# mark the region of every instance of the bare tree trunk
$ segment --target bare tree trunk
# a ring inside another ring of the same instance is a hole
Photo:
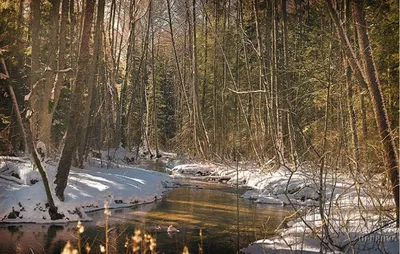
[[[40,0],[32,0],[30,4],[32,13],[31,18],[31,35],[30,33],[31,41],[31,63],[30,86],[31,95],[30,100],[31,110],[33,111],[32,118],[30,122],[30,126],[33,136],[34,141],[38,137],[39,121],[39,105],[40,105],[38,89],[39,88],[40,70],[40,19],[41,15],[40,10]]]
[[[399,163],[397,151],[388,116],[377,70],[373,57],[372,48],[369,39],[363,9],[364,1],[353,1],[352,5],[353,9],[353,16],[356,26],[360,51],[363,61],[365,74],[369,92],[372,100],[375,117],[379,133],[385,154],[385,160],[387,171],[391,181],[393,194],[396,206],[397,228],[399,225]]]
[[[88,127],[92,102],[93,92],[93,88],[97,80],[99,64],[102,50],[102,38],[101,34],[103,30],[103,22],[104,16],[105,0],[99,0],[98,5],[97,11],[96,24],[94,33],[94,37],[93,56],[89,69],[88,73],[87,86],[87,91],[88,95],[84,103],[84,109],[82,121],[81,125],[80,136],[78,146],[78,167],[83,168],[83,164],[86,151],[85,150],[86,145],[87,141],[88,131]]]
[[[54,90],[54,105],[52,108],[52,118],[54,114],[56,107],[58,104],[60,96],[62,86],[63,86],[65,72],[60,70],[64,70],[66,64],[65,64],[66,42],[66,30],[68,20],[68,16],[69,0],[62,0],[61,15],[61,20],[59,32],[60,36],[59,35],[59,40],[58,63],[58,71],[56,75],[56,78]]]
[[[122,5],[123,1],[119,1],[118,16],[115,39],[114,41],[113,60],[113,77],[112,88],[114,96],[113,97],[113,107],[115,107],[115,117],[114,132],[113,143],[114,147],[119,147],[121,144],[121,138],[122,134],[121,129],[121,112],[119,109],[120,104],[119,100],[120,100],[116,86],[117,86],[117,78],[119,74],[119,69],[121,60],[122,44],[124,40],[125,20],[125,11],[124,11],[121,19],[121,13]],[[122,18],[122,27],[120,24]],[[120,33],[120,28],[123,33]]]
[[[132,74],[134,63],[134,59],[133,55],[135,48],[135,41],[136,19],[135,21],[136,0],[130,1],[129,20],[130,20],[129,25],[129,35],[127,53],[126,59],[125,74],[121,90],[120,108],[121,120],[121,143],[124,148],[130,148],[128,145],[127,135],[128,127],[127,118],[128,118],[126,114],[127,108],[126,108],[128,92],[128,79]]]
[[[171,39],[172,44],[173,48],[175,61],[179,78],[180,86],[181,84],[182,93],[184,97],[185,103],[187,107],[189,113],[189,117],[191,118],[192,112],[191,113],[191,108],[189,104],[189,100],[186,91],[183,78],[182,73],[179,62],[178,57],[174,35],[172,24],[172,19],[170,2],[169,0],[165,0],[167,1],[168,12],[169,20],[169,24]]]
[[[340,38],[343,44],[347,46],[346,54],[348,55],[350,65],[358,80],[362,86],[367,86],[369,91],[370,96],[373,103],[373,108],[376,122],[383,147],[385,156],[385,162],[388,174],[392,184],[393,197],[396,205],[397,226],[399,226],[399,174],[398,155],[396,152],[396,147],[393,135],[391,131],[390,125],[385,106],[384,98],[381,90],[381,86],[378,74],[375,65],[372,52],[372,49],[367,32],[367,28],[363,11],[364,1],[353,1],[353,18],[355,23],[358,36],[359,47],[364,68],[362,68],[360,63],[345,32],[343,25],[339,19],[331,0],[326,0],[330,14],[336,26]]]
[[[60,219],[64,216],[58,213],[58,209],[55,205],[52,195],[47,176],[45,171],[42,165],[36,150],[33,145],[32,133],[30,131],[30,127],[27,123],[26,133],[24,126],[19,107],[15,94],[13,87],[9,84],[9,90],[13,104],[14,108],[15,108],[18,122],[23,140],[24,145],[26,154],[30,154],[31,159],[32,163],[36,165],[41,176],[42,180],[44,186],[48,204],[49,204],[49,214],[51,219],[54,220]],[[1,61],[3,69],[5,72],[5,77],[6,79],[10,78],[6,65],[3,59]]]
[[[274,1],[272,1],[272,21],[273,25],[272,34],[273,35],[272,40],[272,52],[271,50],[272,65],[271,72],[272,70],[271,79],[271,89],[272,95],[275,99],[273,103],[273,117],[275,125],[273,128],[274,132],[274,136],[275,144],[274,142],[276,153],[276,160],[279,162],[283,162],[283,141],[282,120],[280,110],[281,103],[280,100],[280,90],[278,86],[278,47],[277,42],[278,36],[277,7],[277,3]]]
[[[207,74],[208,64],[207,66],[208,58],[208,25],[207,23],[208,19],[207,15],[204,15],[203,19],[204,33],[204,47],[203,45],[204,51],[204,59],[203,66],[204,64],[203,79],[202,89],[201,108],[201,112],[205,113],[206,94],[207,82],[208,84]],[[205,5],[206,3],[207,5],[207,0],[206,1]]]
[[[215,151],[218,152],[217,147],[217,142],[218,138],[217,133],[218,131],[217,126],[217,117],[218,119],[217,112],[218,101],[217,98],[217,86],[218,82],[217,73],[218,73],[217,66],[217,57],[218,53],[217,46],[217,41],[218,29],[219,17],[217,8],[218,2],[216,1],[214,2],[215,28],[213,54],[213,105],[212,109],[213,113],[212,112],[213,118],[213,141],[212,143]]]
[[[358,173],[359,169],[359,165],[360,161],[359,150],[358,138],[357,129],[356,117],[354,107],[354,102],[353,89],[351,86],[351,69],[348,65],[347,60],[348,62],[347,58],[345,58],[344,63],[346,80],[347,102],[347,108],[349,116],[350,125],[351,145],[351,152],[354,158],[355,164],[356,162],[355,168]]]
[[[27,141],[27,136],[23,123],[20,110],[18,104],[17,99],[14,92],[13,88],[10,83],[9,85],[9,89],[14,108],[16,112],[15,112],[17,119],[18,124],[20,129],[22,140],[24,146],[24,150],[25,154],[29,154],[29,147]],[[8,79],[10,78],[6,64],[4,60],[5,59],[1,59],[2,67],[5,73],[4,72],[4,79]],[[0,77],[0,79],[3,78],[3,77]]]
[[[239,96],[238,98],[241,109],[247,128],[250,140],[250,142],[248,145],[254,152],[256,158],[260,163],[261,159],[256,144],[256,135],[253,131],[252,126],[252,122],[253,100],[253,95],[249,93],[247,103],[247,113],[246,111],[241,98]],[[242,35],[242,41],[241,39],[244,55],[244,60],[246,67],[246,68],[247,89],[251,90],[253,89],[251,84],[250,69],[250,62],[248,58],[248,55],[246,45],[245,37],[246,36]],[[241,27],[243,27],[243,8],[240,8],[239,15],[239,22]]]
[[[264,54],[263,49],[264,47],[262,38],[261,33],[259,18],[258,9],[259,2],[256,0],[252,0],[252,10],[254,14],[255,18],[255,22],[257,42],[257,55],[259,72],[258,76],[258,83],[259,81],[258,88],[260,90],[265,89],[265,77],[266,77],[264,69]],[[268,126],[266,126],[267,122],[264,115],[269,116],[269,112],[266,93],[263,95],[261,92],[258,96],[259,107],[259,112],[258,117],[255,116],[258,123],[256,125],[256,132],[262,132],[258,135],[255,136],[261,136],[261,140],[266,140]],[[262,151],[266,150],[259,146],[264,142],[256,141],[261,143],[257,146],[261,148],[261,152]],[[258,131],[258,128],[261,128],[261,131]],[[266,109],[266,112],[263,111]],[[259,162],[262,163],[262,161]]]
[[[57,60],[56,54],[58,51],[58,46],[57,37],[59,29],[59,16],[60,0],[52,0],[51,3],[50,17],[49,38],[49,47],[47,61],[47,69],[45,73],[46,82],[45,80],[42,93],[40,97],[41,101],[41,108],[40,112],[41,118],[40,122],[39,139],[41,141],[46,145],[48,151],[50,151],[51,137],[52,118],[53,114],[53,109],[56,105],[54,103],[54,90],[56,74],[57,64]]]
[[[76,82],[72,100],[71,103],[70,115],[65,144],[57,170],[55,182],[56,186],[55,190],[56,194],[60,201],[64,201],[64,191],[67,185],[68,178],[73,156],[75,152],[77,143],[76,137],[79,123],[81,119],[82,104],[84,87],[88,61],[89,57],[89,47],[93,15],[94,11],[95,0],[87,0],[86,3],[85,16],[84,21],[82,38],[80,44],[80,48],[78,66],[76,77]]]
[[[366,141],[368,137],[368,129],[366,111],[365,98],[366,96],[364,92],[362,90],[364,89],[360,88],[358,89],[362,91],[359,93],[359,97],[361,110],[362,131],[362,135],[363,141]]]
[[[154,33],[155,35],[154,26],[154,21],[152,18],[151,29],[152,36],[151,41],[151,49],[152,55],[151,53],[152,80],[152,87],[153,107],[152,111],[153,117],[153,130],[154,142],[156,153],[156,158],[157,158],[161,157],[159,149],[158,138],[157,108],[156,91],[156,85],[157,83],[155,73],[155,57],[154,50],[155,52],[154,39]]]

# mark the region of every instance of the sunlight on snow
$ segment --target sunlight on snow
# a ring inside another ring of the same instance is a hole
[[[78,198],[77,195],[70,193],[68,193],[67,196],[71,197],[73,199],[77,199]]]
[[[122,175],[121,176],[121,177],[127,179],[135,181],[140,183],[144,185],[146,184],[146,181],[145,181],[141,179],[130,177]]]
[[[79,179],[75,177],[71,177],[71,180],[79,181],[80,183],[89,187],[91,187],[96,189],[100,191],[103,191],[109,188],[108,186],[101,183],[85,179]]]
[[[91,175],[86,173],[74,173],[80,177],[84,177],[89,179],[101,181],[112,184],[115,184],[115,182],[113,182],[105,178]]]
[[[82,196],[89,197],[93,197],[93,196],[88,194],[84,192],[76,186],[74,185],[68,185],[70,188],[75,190],[81,194]],[[73,194],[70,194],[71,198]]]

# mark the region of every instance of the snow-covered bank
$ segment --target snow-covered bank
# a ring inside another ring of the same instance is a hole
[[[195,166],[195,164],[181,165],[171,170],[171,173],[177,177],[199,177],[204,170],[212,176],[229,178],[228,184],[245,186],[253,189],[241,196],[255,202],[281,205],[293,207],[293,214],[281,228],[275,231],[278,236],[268,239],[259,239],[240,251],[244,253],[318,253],[322,252],[339,253],[399,253],[399,234],[394,222],[394,203],[389,187],[382,186],[384,175],[380,174],[352,176],[349,172],[337,170],[324,170],[323,176],[322,187],[320,185],[320,174],[319,167],[310,163],[305,163],[295,170],[289,165],[278,167],[270,163],[261,168],[253,164],[239,164],[237,169],[235,165],[208,164]],[[324,218],[320,219],[323,212]],[[207,180],[208,176],[202,177]]]
[[[0,168],[3,173],[0,179],[0,221],[14,223],[26,222],[45,223],[64,222],[82,220],[90,220],[86,213],[95,210],[102,209],[107,199],[110,208],[116,208],[134,206],[140,204],[151,202],[160,197],[165,190],[163,183],[170,179],[167,174],[132,167],[125,165],[120,165],[114,168],[102,168],[93,166],[86,169],[80,169],[72,168],[70,172],[68,183],[65,193],[65,202],[60,202],[55,198],[56,205],[61,213],[65,216],[62,220],[56,221],[51,221],[48,214],[46,196],[43,184],[38,175],[37,170],[32,172],[32,165],[28,162],[4,161],[0,163]],[[45,167],[50,183],[53,183],[56,171],[56,167],[46,163]],[[18,174],[18,178],[4,173],[8,171],[13,171],[13,174]]]

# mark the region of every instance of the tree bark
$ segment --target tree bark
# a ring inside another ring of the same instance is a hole
[[[153,118],[153,136],[156,153],[156,158],[157,158],[161,157],[159,149],[158,134],[157,112],[156,88],[157,80],[156,82],[155,67],[155,56],[154,52],[155,50],[154,41],[155,37],[154,24],[153,16],[152,15],[151,22],[151,35],[152,33],[151,42],[151,58],[152,78],[152,92],[153,106],[152,110]]]
[[[83,164],[85,155],[85,149],[87,140],[88,132],[88,127],[89,121],[92,102],[93,92],[93,87],[97,81],[98,71],[101,53],[102,42],[102,38],[101,33],[103,29],[104,10],[105,6],[105,0],[99,0],[98,5],[96,21],[96,25],[94,33],[94,44],[93,57],[89,68],[88,77],[86,84],[87,84],[88,95],[85,101],[84,106],[84,110],[80,135],[78,147],[78,167],[83,168]]]
[[[351,85],[351,75],[352,77],[351,69],[348,65],[348,61],[346,56],[344,62],[346,81],[346,90],[347,108],[349,116],[350,127],[351,143],[351,153],[354,158],[355,164],[355,168],[358,173],[359,169],[360,158],[359,153],[359,146],[357,128],[356,116],[354,107],[353,103],[354,99],[353,93],[354,95],[353,89]]]
[[[174,35],[172,24],[172,19],[170,1],[168,0],[166,0],[167,2],[168,11],[169,23],[170,32],[172,45],[173,48],[175,61],[181,87],[183,96],[185,101],[185,104],[188,110],[189,114],[189,118],[191,119],[191,115],[192,115],[191,109],[185,87],[182,73],[179,62]]]
[[[398,156],[393,135],[391,131],[390,125],[381,88],[379,77],[375,65],[372,52],[372,48],[369,39],[363,9],[364,1],[352,1],[352,11],[358,37],[359,47],[363,65],[363,69],[344,30],[343,24],[339,19],[331,0],[326,0],[330,14],[336,26],[340,39],[347,48],[346,53],[349,59],[349,63],[359,82],[363,86],[367,86],[373,104],[373,108],[380,138],[383,146],[385,158],[385,164],[387,168],[387,172],[391,181],[393,197],[396,205],[396,210],[397,228],[399,225],[399,173]]]
[[[46,146],[49,153],[51,145],[51,132],[53,113],[53,108],[57,106],[54,103],[54,89],[56,77],[57,62],[58,42],[57,40],[59,28],[59,16],[60,0],[51,0],[50,19],[50,23],[48,39],[49,47],[47,59],[47,69],[45,72],[45,78],[46,78],[41,96],[40,97],[41,102],[40,117],[39,140],[43,142]],[[62,40],[66,40],[63,37]]]
[[[77,143],[76,137],[79,123],[81,119],[82,104],[84,87],[86,79],[87,66],[89,55],[89,44],[91,35],[91,31],[95,0],[87,0],[86,3],[85,15],[82,34],[82,38],[80,44],[80,49],[78,63],[78,68],[76,76],[75,86],[73,96],[71,103],[69,123],[65,143],[57,170],[55,182],[56,186],[56,196],[62,201],[64,201],[64,191],[67,185],[68,178],[73,156],[75,153]]]
[[[392,190],[396,207],[397,228],[399,225],[399,164],[397,151],[393,135],[391,129],[379,78],[379,77],[373,57],[372,47],[369,40],[365,19],[363,11],[364,1],[352,1],[353,16],[358,36],[358,41],[360,50],[360,54],[363,60],[364,69],[368,88],[373,105],[376,123],[378,127],[379,135],[383,146],[385,157],[385,163],[387,168],[387,172],[390,178],[392,185]]]
[[[135,50],[135,40],[136,20],[134,20],[135,16],[136,4],[136,0],[130,1],[129,20],[130,20],[129,25],[129,33],[127,53],[126,60],[125,73],[123,82],[121,90],[120,108],[121,120],[121,143],[124,148],[130,148],[129,143],[127,139],[127,134],[128,128],[127,117],[126,113],[127,109],[126,107],[128,95],[128,79],[132,73],[134,65],[134,59],[133,55]]]
[[[31,0],[30,7],[32,12],[31,17],[31,51],[32,49],[31,58],[31,63],[30,86],[31,95],[30,100],[31,110],[33,111],[32,118],[30,122],[30,127],[32,131],[33,139],[36,139],[38,135],[39,121],[39,105],[40,105],[38,89],[39,85],[40,73],[40,29],[41,31],[40,23],[40,19],[41,15],[40,10],[40,0]]]
[[[36,150],[33,146],[33,142],[32,135],[29,124],[27,124],[26,132],[25,130],[19,107],[13,87],[9,84],[9,90],[14,107],[16,111],[17,118],[24,144],[26,154],[30,154],[31,162],[36,165],[41,176],[42,180],[44,186],[48,204],[49,206],[49,215],[52,220],[60,219],[64,216],[58,213],[58,209],[55,205],[52,195],[47,176],[45,171],[42,165]],[[3,58],[1,62],[5,73],[5,77],[6,79],[10,78],[6,65]]]

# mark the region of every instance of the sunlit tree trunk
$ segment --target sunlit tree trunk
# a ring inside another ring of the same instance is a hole
[[[152,77],[152,92],[153,106],[152,110],[153,118],[153,138],[155,147],[156,157],[157,158],[158,158],[162,155],[160,155],[158,138],[158,134],[157,107],[157,103],[156,84],[157,84],[155,72],[156,71],[155,66],[155,52],[154,54],[155,48],[154,42],[155,36],[154,26],[154,22],[152,19],[151,30],[152,37],[151,40],[151,57]]]
[[[373,104],[373,108],[380,138],[383,146],[387,171],[392,184],[392,190],[394,199],[396,206],[397,226],[399,226],[399,175],[398,156],[386,109],[383,95],[381,90],[381,86],[378,74],[375,65],[372,52],[372,49],[367,32],[367,28],[363,11],[364,1],[353,1],[352,6],[352,12],[358,37],[359,48],[363,66],[362,68],[359,60],[354,52],[351,44],[334,8],[331,0],[326,0],[327,5],[331,16],[336,26],[340,38],[342,42],[347,48],[346,53],[349,59],[350,65],[360,84],[367,87]]]
[[[375,63],[373,58],[372,47],[369,40],[364,14],[363,11],[364,1],[353,1],[352,5],[353,9],[353,16],[358,36],[358,41],[360,50],[360,54],[363,61],[364,69],[369,92],[372,100],[375,117],[378,128],[380,138],[383,146],[387,171],[391,181],[393,194],[396,205],[397,226],[399,226],[399,163],[397,150],[390,125],[384,99],[381,88],[381,85]]]
[[[101,34],[103,30],[104,12],[105,4],[105,0],[99,0],[98,4],[97,11],[96,23],[94,31],[94,37],[93,56],[89,66],[87,82],[86,81],[87,91],[87,97],[85,98],[83,115],[79,137],[78,142],[78,167],[83,168],[84,157],[85,157],[88,132],[88,126],[90,118],[91,107],[92,103],[93,92],[93,88],[97,82],[98,71],[99,65],[102,49],[102,38]]]
[[[128,92],[128,83],[130,75],[134,75],[130,72],[132,72],[134,68],[134,59],[133,55],[135,51],[135,44],[136,20],[135,21],[136,16],[135,14],[136,8],[136,0],[132,0],[130,3],[129,18],[129,32],[128,45],[126,59],[125,73],[123,83],[121,89],[120,109],[121,119],[121,143],[124,148],[130,148],[128,138],[128,124],[127,120],[128,118],[127,114]]]
[[[346,83],[346,88],[347,94],[346,92],[347,109],[349,117],[350,126],[351,144],[351,153],[353,157],[355,164],[355,168],[358,172],[359,168],[360,158],[359,153],[359,149],[357,129],[356,116],[354,106],[354,95],[353,88],[351,84],[351,70],[347,62],[347,57],[345,57],[344,62],[345,71]]]
[[[50,150],[51,132],[52,121],[53,113],[53,108],[56,107],[54,95],[55,91],[55,82],[57,67],[57,60],[58,44],[57,37],[59,29],[59,14],[60,0],[50,0],[51,6],[50,13],[49,36],[48,45],[49,43],[49,48],[47,54],[47,60],[45,74],[45,81],[43,84],[43,90],[40,97],[41,102],[41,106],[40,115],[41,115],[39,132],[39,140],[43,142],[46,146],[48,151]]]
[[[30,100],[31,110],[33,111],[32,118],[30,122],[30,126],[33,137],[32,136],[33,140],[36,140],[38,136],[39,126],[40,102],[39,98],[40,94],[38,90],[40,86],[39,84],[40,74],[40,28],[41,30],[40,21],[41,14],[40,11],[40,0],[32,0],[30,4],[31,12],[31,31],[30,35],[31,39],[31,63],[30,86],[31,95]]]
[[[66,136],[65,145],[63,149],[57,171],[55,182],[56,186],[55,190],[56,194],[60,201],[64,201],[64,191],[67,185],[68,178],[73,157],[75,153],[77,142],[76,138],[79,123],[81,120],[83,95],[89,55],[91,31],[95,0],[86,0],[86,4],[85,15],[79,54],[78,67],[73,95],[73,97],[71,101],[70,116],[68,124],[68,130]]]

